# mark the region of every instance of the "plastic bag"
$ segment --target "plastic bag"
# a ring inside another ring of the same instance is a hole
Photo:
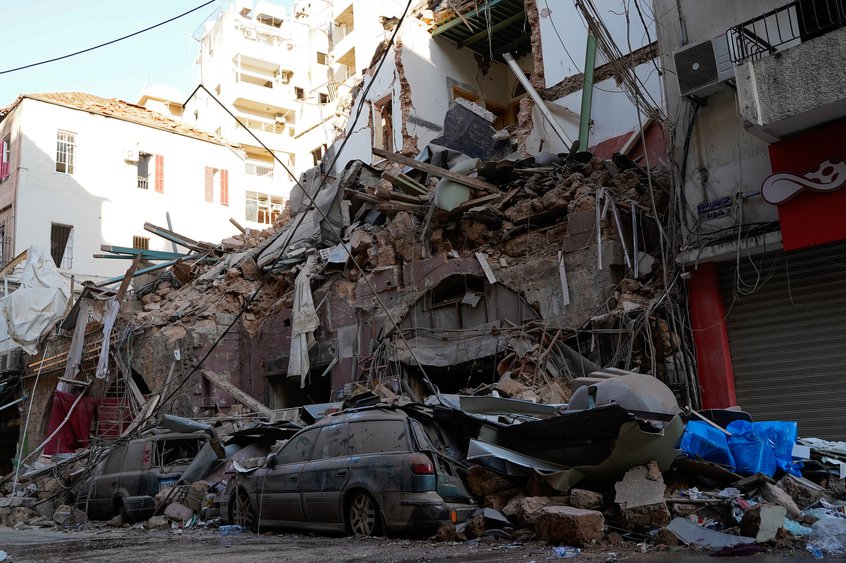
[[[785,472],[796,476],[801,477],[801,463],[793,462],[792,452],[797,440],[798,427],[796,422],[792,422],[773,421],[771,422],[757,422],[753,423],[756,432],[766,440],[772,448],[777,462],[777,467]]]
[[[832,516],[827,516],[819,520],[813,524],[811,537],[812,541],[807,544],[806,549],[810,552],[815,554],[821,552],[829,554],[829,555],[846,553],[846,519]]]
[[[681,440],[680,447],[689,457],[721,464],[734,468],[735,462],[730,451],[726,435],[721,431],[702,421],[689,421]]]
[[[778,466],[774,450],[767,439],[757,430],[754,424],[743,420],[738,420],[729,424],[726,430],[732,434],[728,439],[729,448],[734,459],[737,472],[743,475],[750,475],[758,473],[771,477],[775,474]]]

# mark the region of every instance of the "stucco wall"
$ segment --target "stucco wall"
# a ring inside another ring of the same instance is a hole
[[[73,265],[68,272],[76,275],[77,282],[87,279],[120,275],[129,265],[124,261],[92,258],[102,244],[132,247],[132,236],[150,237],[150,249],[171,251],[170,243],[143,230],[145,221],[166,227],[166,212],[170,213],[174,230],[197,240],[216,242],[237,232],[228,220],[232,217],[241,222],[246,214],[242,159],[235,149],[156,129],[25,98],[18,110],[21,127],[19,148],[21,156],[20,177],[17,206],[16,252],[34,244],[50,248],[50,222],[73,225]],[[137,189],[137,165],[124,161],[125,151],[135,149],[164,156],[164,193],[156,193],[152,180],[148,190]],[[76,133],[76,161],[73,176],[55,171],[56,133],[60,129]],[[205,202],[205,166],[229,170],[229,206],[221,205],[219,187],[215,185],[215,202]]]

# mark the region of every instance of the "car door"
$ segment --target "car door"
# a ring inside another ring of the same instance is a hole
[[[343,422],[322,427],[310,459],[304,463],[300,479],[300,488],[306,521],[318,523],[339,523],[343,522],[341,496],[349,477],[349,425]]]
[[[111,518],[114,497],[118,490],[120,477],[126,452],[128,447],[124,445],[113,449],[104,462],[102,471],[94,478],[87,503],[89,515],[104,517],[108,514]]]
[[[261,520],[299,522],[305,520],[300,495],[300,474],[304,463],[309,457],[320,431],[318,427],[298,433],[276,454],[276,465],[264,474],[256,477],[255,486],[255,509]]]

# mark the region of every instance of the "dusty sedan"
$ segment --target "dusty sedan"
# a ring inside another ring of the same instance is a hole
[[[462,519],[477,507],[463,502],[447,502],[439,491],[449,490],[450,477],[430,453],[433,449],[421,425],[402,412],[383,408],[376,408],[328,416],[292,437],[277,454],[271,454],[266,465],[249,473],[236,473],[230,481],[221,504],[223,519],[255,529],[266,527],[280,527],[351,533],[364,536],[389,532],[434,530],[441,522]]]

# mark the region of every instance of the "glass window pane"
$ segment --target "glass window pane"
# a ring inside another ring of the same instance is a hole
[[[375,453],[405,452],[409,450],[408,434],[406,424],[399,420],[387,420],[383,421],[373,421],[350,423],[350,438],[353,455]]]
[[[316,443],[314,452],[311,457],[313,459],[324,459],[341,457],[349,454],[349,446],[348,425],[345,423],[323,427]]]
[[[299,434],[290,440],[281,450],[277,456],[277,463],[282,464],[300,462],[308,460],[312,450],[315,441],[318,436],[320,429],[312,429]]]

